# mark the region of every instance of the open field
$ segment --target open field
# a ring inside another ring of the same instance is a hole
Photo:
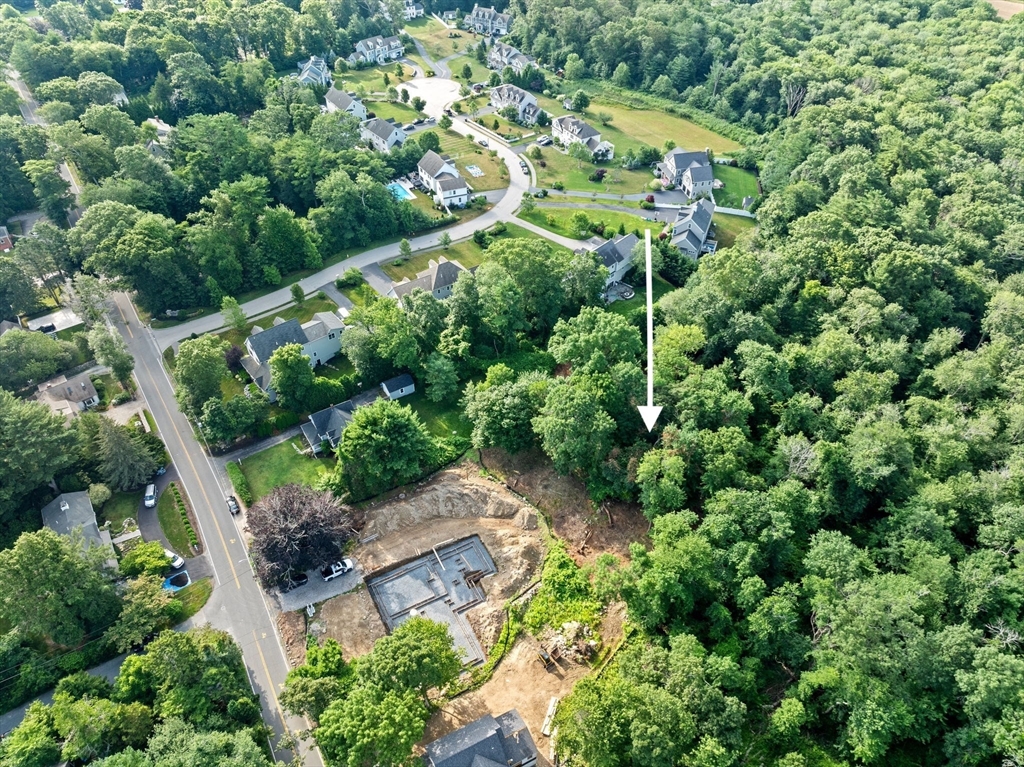
[[[463,267],[470,269],[484,262],[486,258],[485,250],[470,238],[458,243],[453,243],[447,250],[439,249],[419,253],[402,262],[394,261],[382,265],[383,270],[393,281],[399,281],[404,278],[415,279],[418,273],[427,269],[429,265],[429,260],[443,256],[449,260],[457,260]],[[506,233],[492,236],[496,239],[523,238],[538,239],[537,235],[513,223],[506,223]]]
[[[386,65],[359,70],[353,68],[346,72],[335,76],[335,87],[341,90],[371,93],[386,92],[388,85],[384,83],[383,75],[387,74],[391,85],[396,86],[400,83],[412,79],[414,71],[408,65],[402,64],[403,73],[400,77],[397,72],[397,67],[400,62],[393,62]]]
[[[333,302],[327,299],[319,299],[314,296],[308,298],[300,305],[293,304],[258,318],[249,318],[249,323],[244,331],[228,329],[219,334],[220,338],[232,344],[243,346],[245,339],[251,334],[253,326],[258,325],[265,330],[272,325],[275,317],[280,317],[284,320],[297,319],[302,323],[309,321],[316,312],[333,312],[338,308]]]
[[[723,207],[742,208],[742,200],[747,196],[756,198],[758,194],[756,177],[752,172],[736,167],[714,164],[713,169],[714,177],[725,184],[725,188],[713,190],[716,204]]]
[[[466,137],[451,131],[434,130],[441,142],[441,154],[446,154],[455,161],[456,166],[460,173],[468,182],[474,192],[481,192],[507,188],[509,184],[507,170],[502,176],[502,164],[500,158],[491,155],[490,150],[485,149]],[[466,169],[466,165],[476,165],[485,174],[477,179]]]
[[[583,240],[588,239],[592,233],[581,236],[572,230],[570,220],[579,210],[563,208],[551,208],[539,207],[530,214],[520,214],[521,218],[555,233],[568,237]],[[621,223],[628,232],[648,227],[660,231],[663,226],[660,222],[645,222],[640,216],[617,211],[596,209],[592,210],[583,210],[592,221],[604,223],[607,233],[609,228],[617,231]]]
[[[491,74],[491,70],[477,60],[474,55],[468,54],[453,59],[446,63],[452,73],[453,79],[470,84],[478,82],[487,83]],[[468,63],[472,71],[471,77],[468,81],[463,78],[463,68]]]
[[[715,213],[713,219],[716,235],[720,248],[731,247],[739,236],[753,230],[756,226],[756,221],[745,217]]]
[[[566,189],[600,193],[634,194],[643,192],[654,177],[649,169],[624,170],[616,159],[598,166],[588,163],[583,163],[581,168],[577,161],[552,146],[541,148],[541,158],[546,167],[541,166],[540,161],[531,160],[537,175],[538,186],[550,188],[557,182],[562,183]],[[588,177],[597,168],[604,168],[607,172],[602,182],[591,182]]]
[[[474,42],[470,33],[462,30],[451,30],[436,20],[428,16],[405,22],[404,31],[422,43],[429,57],[435,61],[450,55],[460,50],[464,50]],[[457,51],[453,46],[453,42],[458,46]],[[459,37],[449,37],[450,33]]]
[[[1014,0],[988,0],[991,5],[995,8],[998,17],[1002,19],[1009,19],[1024,10],[1024,3],[1018,2]]]
[[[376,101],[367,101],[365,104],[368,111],[383,119],[394,119],[396,123],[403,125],[410,123],[422,115],[408,105],[398,102]]]
[[[286,484],[295,483],[312,486],[319,476],[333,467],[334,462],[331,458],[317,459],[299,453],[298,450],[309,449],[304,439],[300,436],[257,453],[242,461],[241,468],[248,481],[254,500],[258,500],[275,488]]]

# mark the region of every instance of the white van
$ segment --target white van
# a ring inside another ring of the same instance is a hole
[[[153,508],[156,504],[156,495],[155,484],[149,484],[146,488],[144,498],[144,506],[147,508]]]

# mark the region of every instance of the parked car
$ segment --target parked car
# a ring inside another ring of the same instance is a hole
[[[289,573],[287,577],[281,585],[281,592],[288,592],[297,588],[304,586],[308,583],[309,579],[308,575],[304,572],[293,571]]]
[[[553,144],[552,137],[545,135],[537,139],[536,143],[541,146],[547,146]]]
[[[226,500],[229,512],[233,515],[237,515],[240,510],[239,504],[234,496],[228,496]]]
[[[530,173],[528,166],[527,167],[524,163],[522,166],[522,170],[525,175],[529,175]]]
[[[184,559],[173,551],[165,548],[163,551],[170,561],[170,566],[174,569],[180,569],[184,564]]]
[[[328,565],[321,569],[321,575],[324,581],[328,582],[353,570],[354,565],[351,559],[344,559]]]
[[[449,108],[445,108],[444,110],[444,114],[450,117],[454,115],[453,110]]]
[[[403,127],[403,131],[407,132],[406,133],[414,131],[417,127],[413,124],[411,123],[404,126]]]
[[[478,140],[478,144],[483,147],[488,147],[489,145],[488,140],[482,138]]]
[[[421,125],[425,122],[425,118],[418,118],[413,121],[413,125],[417,126]]]
[[[157,499],[155,485],[151,483],[147,485],[145,492],[143,501],[146,508],[152,508],[156,505]]]
[[[436,118],[432,116],[427,118],[426,117],[425,123],[428,124],[432,124],[436,122]]]

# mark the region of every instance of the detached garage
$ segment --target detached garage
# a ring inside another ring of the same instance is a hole
[[[415,385],[412,376],[408,374],[404,374],[383,382],[380,386],[384,394],[388,399],[393,400],[409,395],[415,392]]]

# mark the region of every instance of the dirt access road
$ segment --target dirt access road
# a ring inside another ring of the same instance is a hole
[[[989,0],[989,2],[995,9],[999,18],[1004,19],[1008,19],[1021,12],[1024,11],[1024,3],[1013,0]]]

